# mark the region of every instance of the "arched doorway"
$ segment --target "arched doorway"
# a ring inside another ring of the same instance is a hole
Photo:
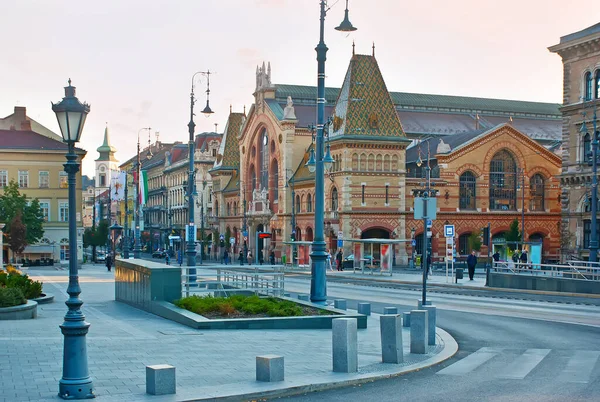
[[[361,239],[390,239],[390,232],[384,229],[380,228],[371,228],[361,233]],[[381,261],[381,244],[365,244],[363,250],[363,258],[369,258],[369,256],[376,261]]]
[[[311,246],[307,245],[302,247],[303,255],[301,259],[302,263],[306,264],[310,263],[310,256]],[[305,241],[312,242],[314,239],[313,229],[311,227],[307,227],[306,230]]]
[[[264,241],[265,243],[265,239],[259,238],[258,240],[257,238],[256,253],[256,257],[258,257],[259,263],[263,263],[261,262],[264,261],[263,251],[265,246]],[[263,224],[259,224],[257,227],[257,232],[264,232],[264,228]]]

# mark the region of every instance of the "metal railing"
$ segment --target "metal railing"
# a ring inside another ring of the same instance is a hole
[[[526,263],[507,261],[509,262],[494,262],[492,269],[493,272],[506,273],[519,275],[542,276],[590,281],[600,281],[600,263],[593,263],[585,261],[571,261],[566,264],[538,264]]]
[[[252,294],[264,296],[283,296],[285,288],[285,276],[281,266],[273,266],[237,267],[229,266],[226,268],[220,266],[216,267],[188,267],[182,266],[182,297],[188,297],[191,295],[212,295],[215,297],[227,297],[233,294],[239,293],[246,294]],[[190,275],[189,268],[196,268],[196,275]]]

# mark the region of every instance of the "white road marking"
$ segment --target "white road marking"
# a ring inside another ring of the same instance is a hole
[[[524,353],[520,355],[510,364],[503,369],[497,376],[498,378],[513,379],[523,379],[550,353],[551,349],[527,349]]]
[[[560,378],[562,381],[576,383],[588,383],[590,379],[595,366],[600,356],[600,351],[578,351],[574,351],[574,355],[569,360],[566,367],[561,373]]]
[[[463,375],[468,373],[474,370],[498,354],[498,352],[489,348],[482,348],[459,361],[437,372],[437,374],[448,375]]]

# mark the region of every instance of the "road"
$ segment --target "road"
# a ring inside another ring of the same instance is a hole
[[[459,353],[441,365],[395,378],[375,382],[356,387],[345,388],[279,399],[287,401],[464,401],[600,401],[600,311],[598,299],[568,298],[534,295],[519,295],[478,291],[455,294],[442,290],[428,294],[438,309],[438,325],[450,333],[459,343]],[[382,312],[384,306],[397,306],[403,311],[413,310],[420,295],[416,286],[395,287],[363,286],[351,281],[329,281],[328,286],[328,298],[346,298],[351,309],[357,301],[372,301],[374,312]],[[286,280],[286,291],[306,293],[308,288],[308,278],[293,277]],[[517,296],[529,300],[516,300]]]

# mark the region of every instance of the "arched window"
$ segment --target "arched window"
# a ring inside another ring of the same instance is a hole
[[[338,211],[338,192],[336,188],[335,187],[332,189],[331,198],[331,210],[334,211]]]
[[[226,210],[226,216],[230,216],[231,214],[231,203],[227,203]]]
[[[593,88],[593,83],[592,74],[591,72],[587,72],[584,77],[584,100],[588,101],[592,100]]]
[[[600,99],[600,70],[599,68],[596,72],[595,77],[595,95],[596,99]]]
[[[516,174],[516,164],[512,155],[506,150],[502,150],[495,154],[490,163],[489,202],[491,210],[516,210],[516,189],[517,185]]]
[[[583,148],[582,153],[583,151],[582,159],[584,162],[588,162],[592,159],[591,144],[591,137],[589,133],[586,133],[583,138]]]
[[[269,190],[269,139],[267,133],[267,131],[264,127],[259,138],[260,139],[259,150],[260,181],[260,190],[264,189]]]
[[[464,233],[459,236],[458,249],[459,256],[460,255],[466,255],[470,254],[471,249],[470,251],[469,238],[471,234],[472,233]]]
[[[278,191],[279,186],[278,181],[279,180],[278,173],[278,163],[276,159],[275,158],[272,162],[271,169],[271,177],[272,179],[271,188],[273,192],[272,197],[272,202],[278,200],[279,196]]]
[[[215,216],[219,217],[217,216],[219,216],[219,205],[218,201],[215,201]]]
[[[459,181],[459,193],[460,203],[459,208],[462,209],[472,210],[476,209],[476,178],[472,171],[466,171],[460,176]]]
[[[423,233],[422,233],[415,236],[416,245],[415,246],[415,253],[422,256],[423,254]],[[421,260],[422,262],[422,257]]]
[[[306,211],[308,212],[312,212],[312,197],[310,193],[307,196],[307,202]]]
[[[530,211],[544,211],[544,177],[540,174],[535,174],[530,180]]]
[[[301,209],[300,195],[296,195],[295,205],[296,211],[296,213],[300,213]]]

